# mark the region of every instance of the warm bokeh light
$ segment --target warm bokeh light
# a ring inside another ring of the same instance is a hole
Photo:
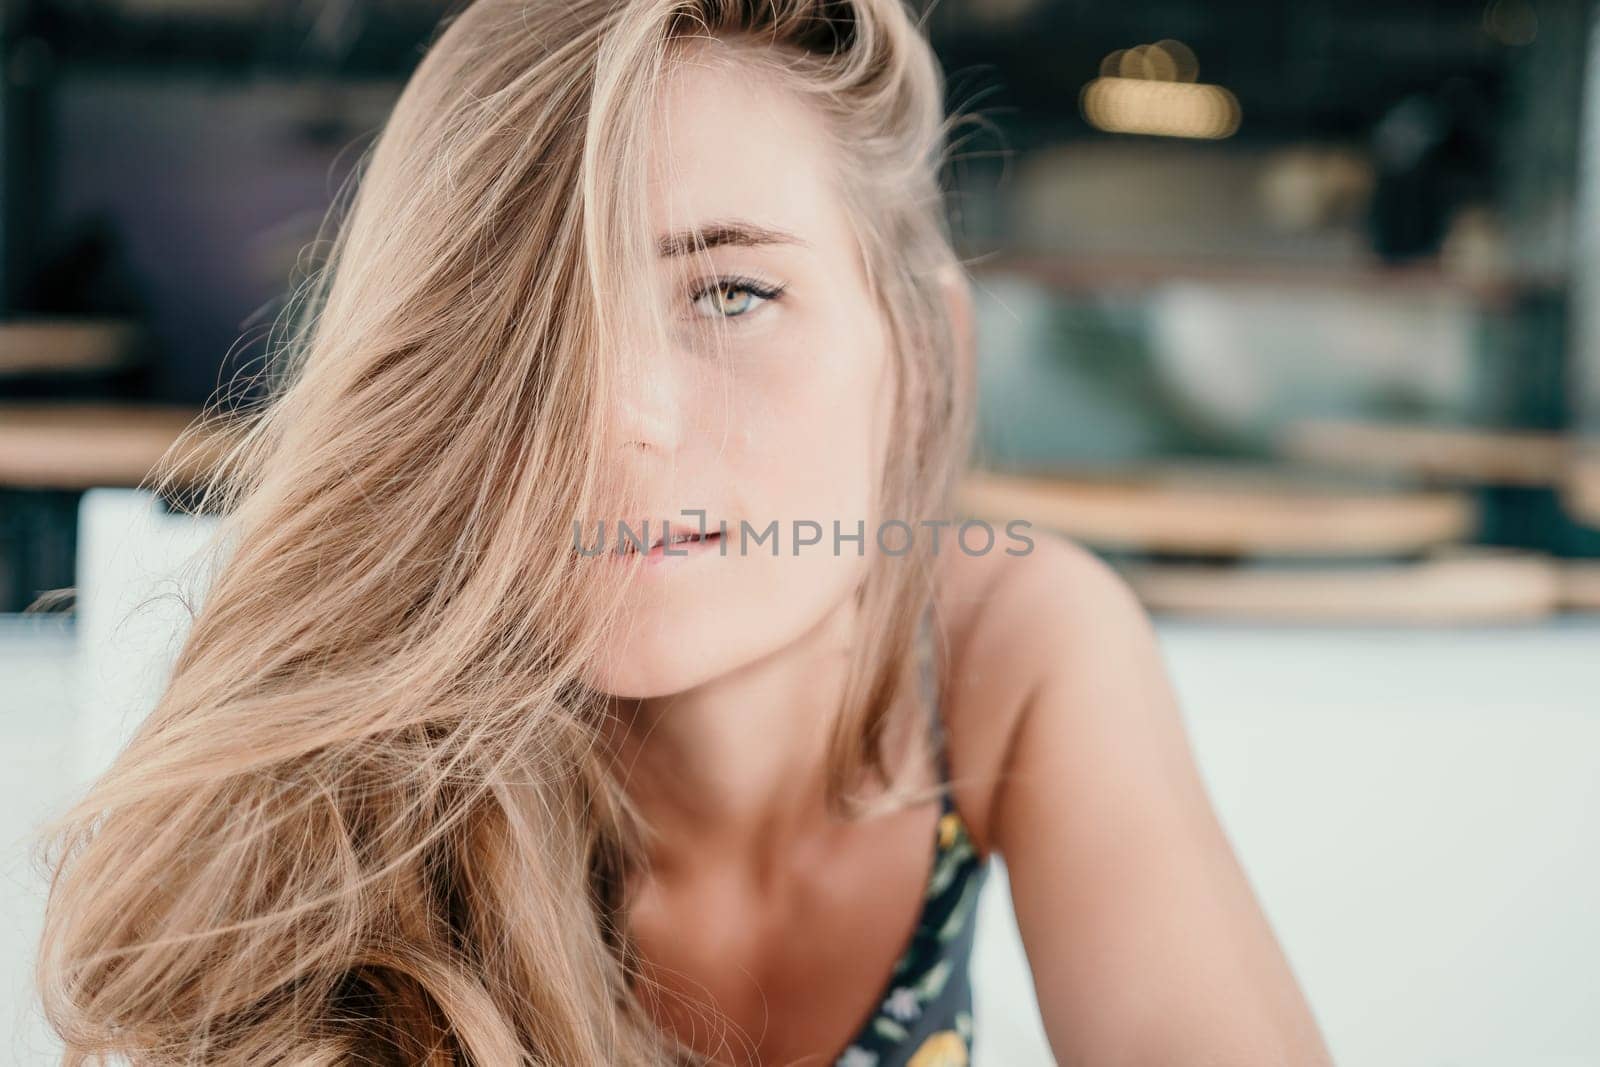
[[[1107,132],[1201,139],[1223,139],[1237,131],[1242,113],[1236,97],[1224,87],[1197,83],[1199,64],[1195,53],[1180,41],[1169,38],[1115,51],[1101,59],[1100,76],[1085,86],[1080,95],[1080,107],[1085,118],[1093,127]]]
[[[1241,118],[1241,109],[1233,94],[1221,86],[1125,77],[1099,77],[1085,86],[1080,99],[1083,116],[1095,128],[1108,132],[1205,139],[1223,139],[1237,132]]]

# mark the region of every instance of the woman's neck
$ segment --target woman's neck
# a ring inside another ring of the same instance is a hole
[[[852,597],[795,642],[762,659],[692,689],[666,697],[615,702],[617,768],[626,791],[660,833],[660,855],[651,858],[656,870],[669,869],[677,858],[703,857],[708,854],[747,856],[764,868],[768,859],[788,852],[791,843],[824,823],[825,746],[841,704],[852,647],[856,614]]]

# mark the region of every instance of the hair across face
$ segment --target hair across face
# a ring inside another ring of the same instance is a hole
[[[859,4],[659,5],[667,33],[617,48],[616,116],[592,112],[588,163],[595,213],[589,230],[593,288],[603,302],[629,277],[657,277],[659,299],[599,316],[603,406],[597,480],[619,493],[599,521],[588,515],[587,536],[616,547],[618,515],[649,526],[646,545],[678,523],[726,531],[714,546],[689,546],[681,556],[609,567],[624,586],[589,674],[600,688],[621,696],[658,696],[682,690],[782,648],[841,608],[859,611],[846,730],[837,740],[842,781],[853,777],[852,746],[872,755],[875,713],[896,691],[930,585],[930,548],[922,522],[947,518],[953,481],[965,455],[970,414],[944,287],[955,265],[946,239],[936,167],[943,142],[941,83],[932,56],[897,0]],[[713,234],[734,238],[697,249],[694,238]],[[678,253],[659,256],[663,239]]]
[[[780,649],[854,596],[866,573],[893,406],[894,364],[889,331],[868,282],[856,236],[836,187],[834,147],[815,108],[721,43],[698,44],[678,61],[658,101],[650,149],[649,215],[663,253],[651,278],[613,297],[618,317],[643,301],[660,300],[671,327],[666,345],[621,352],[609,435],[600,447],[610,482],[637,486],[646,506],[586,524],[586,539],[609,550],[588,561],[591,567],[635,572],[615,640],[598,666],[597,685],[616,696],[651,697],[677,692]],[[704,526],[711,539],[651,555],[617,554],[621,520],[657,539],[667,528]]]

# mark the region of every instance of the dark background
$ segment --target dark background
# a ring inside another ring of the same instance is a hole
[[[1591,270],[1583,169],[1593,8],[1576,0],[1098,3],[1085,0],[942,0],[925,21],[948,76],[949,107],[983,121],[965,126],[948,171],[954,232],[986,299],[982,459],[997,469],[1058,471],[1185,459],[1276,461],[1271,433],[1311,414],[1566,435],[1600,430],[1600,360],[1586,316]],[[422,53],[446,6],[414,0],[9,0],[0,16],[0,322],[46,318],[136,323],[140,340],[128,364],[98,375],[0,374],[0,400],[98,399],[195,407],[245,398],[289,289],[311,257],[323,214]],[[1198,58],[1197,81],[1226,88],[1239,102],[1239,128],[1223,140],[1157,137],[1095,129],[1079,96],[1119,48],[1177,38]],[[1583,559],[1600,555],[1594,530],[1572,522],[1553,487],[1469,485],[1484,512],[1475,540]],[[23,587],[66,582],[72,538],[70,492],[43,526],[15,520],[9,543],[55,539],[55,558],[29,564]],[[1214,363],[1229,348],[1238,358],[1206,374],[1234,391],[1211,396],[1183,385],[1198,351]],[[1044,334],[1015,334],[1017,300],[1046,317]],[[1227,334],[1277,320],[1304,323],[1302,335]],[[33,491],[4,497],[12,517],[50,507]],[[1210,330],[1199,349],[1172,341]]]

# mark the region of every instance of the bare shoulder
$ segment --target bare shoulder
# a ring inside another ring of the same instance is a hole
[[[956,802],[981,852],[989,853],[993,839],[990,832],[997,786],[1009,766],[1021,715],[1035,693],[1090,641],[1099,647],[1147,638],[1148,620],[1126,581],[1092,551],[1062,536],[1034,530],[1032,550],[1016,556],[997,551],[974,557],[961,552],[940,556],[935,600],[940,642],[941,688]]]
[[[947,701],[956,799],[980,852],[1003,854],[1010,894],[1052,1051],[1060,1062],[1319,1064],[1331,1063],[1309,1008],[1210,803],[1151,620],[1123,578],[1091,552],[1064,539],[1041,535],[1029,555],[951,564],[946,587],[950,628]]]

